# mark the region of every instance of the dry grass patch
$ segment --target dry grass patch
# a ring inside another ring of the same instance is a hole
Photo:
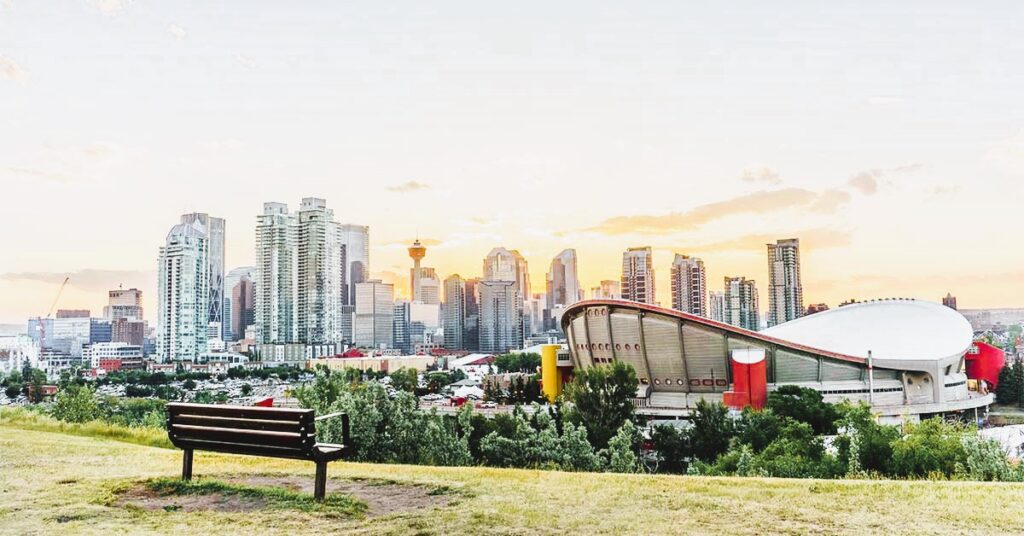
[[[328,492],[347,494],[367,504],[361,516],[331,517],[294,508],[262,507],[234,513],[211,510],[178,511],[111,506],[117,484],[177,477],[181,467],[181,451],[147,447],[106,439],[13,429],[0,424],[0,534],[225,534],[424,534],[765,534],[1024,534],[1024,485],[1008,483],[897,481],[833,481],[570,473],[473,467],[453,468],[339,462],[330,465]],[[200,481],[215,480],[230,486],[271,487],[306,496],[313,481],[313,463],[197,452],[195,469]],[[385,509],[390,492],[406,502],[403,509]],[[419,503],[435,494],[448,503]]]

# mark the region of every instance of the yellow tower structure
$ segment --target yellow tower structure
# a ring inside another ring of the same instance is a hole
[[[560,345],[556,344],[548,344],[542,346],[541,353],[541,374],[542,392],[547,397],[548,401],[553,403],[557,397],[561,394],[562,386],[561,374],[557,365],[557,355]]]

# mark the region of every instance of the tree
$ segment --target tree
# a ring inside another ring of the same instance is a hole
[[[188,390],[194,390],[197,386],[196,382],[192,379],[188,379],[183,382],[182,387],[183,389]]]
[[[691,450],[689,444],[688,433],[676,426],[663,424],[655,427],[651,433],[651,443],[656,452],[658,463],[657,472],[685,473],[687,463]]]
[[[43,399],[43,386],[47,379],[45,372],[39,369],[29,367],[26,365],[27,372],[23,372],[24,379],[29,385],[30,402],[35,403],[40,403]]]
[[[241,386],[241,392],[242,396],[248,396],[252,394],[253,390],[253,386],[250,383],[246,383]]]
[[[143,398],[153,396],[153,389],[145,386],[127,385],[125,388],[125,397],[134,397]]]
[[[1015,364],[1011,363],[1006,363],[1000,371],[998,378],[998,383],[996,389],[996,395],[997,401],[1001,404],[1014,404],[1020,402],[1022,386],[1021,383],[1021,376],[1017,373]]]
[[[780,417],[788,417],[800,422],[810,424],[816,434],[821,435],[835,434],[836,430],[835,422],[839,415],[834,406],[824,402],[821,393],[814,389],[801,387],[793,385],[785,385],[768,394],[767,407]]]
[[[436,410],[426,416],[426,426],[424,432],[424,440],[422,446],[422,458],[421,463],[438,466],[462,466],[471,465],[473,461],[469,446],[469,438],[472,433],[472,405],[466,404],[460,410],[456,419],[446,418],[436,414]]]
[[[1024,361],[1018,359],[1013,362],[1012,386],[1017,393],[1017,400],[1019,405],[1024,405]]]
[[[403,367],[390,374],[391,382],[392,387],[400,391],[405,391],[411,393],[415,390],[418,385],[418,373],[416,369]]]
[[[426,375],[425,379],[427,386],[427,390],[432,393],[438,393],[445,387],[453,382],[450,375],[445,372],[431,372]]]
[[[632,420],[634,411],[632,400],[635,396],[638,384],[635,369],[627,363],[620,361],[614,361],[608,365],[592,367],[578,370],[572,382],[567,386],[566,397],[573,404],[571,412],[572,419],[586,427],[589,433],[590,442],[595,448],[603,449],[626,421]]]
[[[643,469],[638,453],[641,440],[640,434],[631,421],[626,420],[609,442],[608,448],[603,453],[607,459],[607,469],[612,472],[623,473],[641,473]]]
[[[534,418],[527,419],[523,411],[517,407],[510,416],[506,414],[503,420],[495,423],[495,429],[486,435],[480,442],[481,459],[485,463],[493,466],[559,469],[569,471],[598,471],[602,465],[601,457],[594,452],[593,448],[586,439],[586,430],[571,423],[565,423],[560,434],[558,428],[557,421],[550,411],[534,405]]]
[[[708,462],[714,462],[718,456],[728,451],[730,442],[736,433],[734,424],[728,413],[728,409],[719,402],[710,402],[700,399],[697,403],[692,419],[693,426],[688,432],[691,455],[695,458]]]
[[[856,474],[860,471],[866,471],[887,474],[892,456],[892,443],[900,438],[899,430],[894,426],[878,424],[871,412],[870,406],[863,402],[855,406],[847,403],[840,406],[843,416],[839,421],[840,435],[836,440],[840,459],[846,461],[848,473]]]
[[[22,389],[20,386],[14,385],[9,385],[4,390],[5,394],[9,399],[13,399],[17,397],[21,393]]]
[[[749,445],[754,453],[762,451],[779,436],[784,421],[769,409],[757,411],[750,407],[745,407],[737,424],[737,442]]]
[[[763,452],[754,456],[751,467],[761,473],[776,477],[793,478],[834,478],[841,473],[841,466],[834,457],[826,453],[822,440],[816,436],[810,424],[787,418],[778,438],[768,445]]]
[[[51,415],[58,420],[74,423],[81,423],[90,421],[100,418],[101,414],[93,390],[87,386],[70,385],[57,395],[55,403],[51,411]]]
[[[533,353],[508,353],[497,356],[494,363],[500,373],[505,373],[514,372],[535,373],[540,365],[541,358],[539,354]]]

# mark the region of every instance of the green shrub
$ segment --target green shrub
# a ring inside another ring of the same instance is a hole
[[[59,420],[72,423],[83,423],[101,418],[101,411],[96,399],[94,390],[90,387],[74,385],[70,385],[57,394],[55,402],[50,412],[53,417]]]
[[[855,406],[847,403],[840,406],[839,411],[843,416],[837,423],[842,432],[836,440],[836,445],[839,451],[839,459],[848,467],[846,472],[854,476],[859,476],[865,472],[883,474],[889,474],[892,455],[892,444],[901,437],[898,427],[878,424],[868,405],[863,402]]]
[[[639,453],[640,444],[642,439],[637,429],[633,423],[626,420],[611,440],[607,449],[602,452],[607,461],[607,470],[611,472],[624,473],[638,473],[643,471],[643,467]]]
[[[821,393],[814,389],[801,387],[793,385],[785,385],[769,393],[766,407],[771,410],[779,417],[788,417],[794,420],[809,424],[816,434],[825,435],[835,434],[836,430],[835,422],[839,416],[834,405],[824,402]]]
[[[967,462],[967,453],[962,442],[965,435],[975,433],[962,425],[947,423],[937,417],[914,424],[908,424],[906,434],[892,443],[891,471],[896,475],[904,477],[933,477],[940,476],[948,478],[956,472],[958,466],[965,467]]]

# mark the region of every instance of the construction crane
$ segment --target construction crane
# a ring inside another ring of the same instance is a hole
[[[63,291],[69,282],[70,277],[65,277],[45,317],[45,319],[50,319],[56,307],[60,297]],[[46,330],[45,326],[44,317],[37,317],[37,327],[40,336],[39,340],[40,354],[42,351],[46,335]]]

